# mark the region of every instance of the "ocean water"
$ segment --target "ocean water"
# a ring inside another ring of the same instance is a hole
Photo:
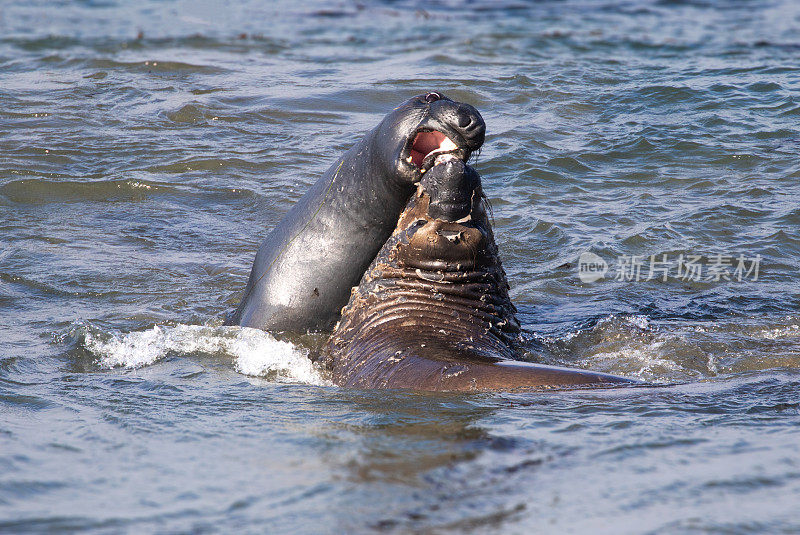
[[[0,8],[0,533],[800,533],[800,179],[800,5],[790,0],[758,1],[350,2],[8,1]],[[358,391],[333,387],[309,358],[325,335],[287,338],[221,324],[241,296],[258,243],[327,167],[399,102],[430,89],[473,104],[487,120],[487,144],[474,160],[493,208],[494,230],[533,361],[587,368],[643,379],[653,386],[625,389],[469,395]]]

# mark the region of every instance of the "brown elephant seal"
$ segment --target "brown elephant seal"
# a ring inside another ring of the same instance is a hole
[[[393,388],[441,391],[504,391],[576,386],[629,384],[635,381],[601,373],[521,362],[519,342],[520,326],[515,316],[516,310],[509,297],[506,277],[486,212],[487,207],[477,172],[459,159],[445,155],[437,157],[435,166],[424,175],[416,192],[400,216],[396,229],[369,267],[353,293],[332,335],[322,349],[322,357],[334,383],[341,386],[365,388]]]
[[[275,331],[329,330],[333,327],[349,297],[351,288],[358,283],[367,267],[395,228],[398,217],[425,171],[432,166],[436,155],[447,152],[464,161],[483,144],[486,125],[476,109],[467,104],[453,101],[438,93],[431,92],[412,98],[396,108],[339,159],[330,168],[293,207],[265,239],[258,250],[241,303],[227,323]]]

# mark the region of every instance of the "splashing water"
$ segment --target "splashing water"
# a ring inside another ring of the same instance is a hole
[[[233,358],[235,370],[247,376],[267,377],[283,382],[291,382],[318,385],[330,385],[311,361],[306,350],[299,348],[288,342],[278,340],[268,333],[257,329],[233,327],[211,327],[190,325],[164,326],[155,325],[151,330],[123,333],[102,331],[94,327],[83,327],[83,346],[98,357],[98,364],[104,368],[121,367],[134,368],[150,365],[164,358],[170,353],[185,355],[195,353],[221,354]]]

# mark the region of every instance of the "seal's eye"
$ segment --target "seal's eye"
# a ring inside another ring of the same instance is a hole
[[[426,102],[431,103],[441,99],[441,95],[435,92],[431,92],[427,94],[426,93],[425,100]]]

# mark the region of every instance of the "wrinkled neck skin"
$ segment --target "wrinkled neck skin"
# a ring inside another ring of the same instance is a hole
[[[459,322],[467,326],[471,337],[477,334],[498,340],[506,349],[516,343],[520,330],[519,324],[515,316],[516,310],[508,295],[509,287],[486,212],[486,202],[481,190],[478,186],[472,194],[470,214],[457,222],[434,218],[429,215],[431,199],[420,187],[401,216],[397,230],[364,277],[365,288],[372,284],[385,288],[393,282],[398,288],[413,290],[416,298],[425,301],[428,308],[458,319],[450,322],[452,328]],[[479,359],[498,360],[497,356],[477,348],[464,354]],[[453,340],[453,331],[446,334],[448,340]]]
[[[508,292],[508,285],[486,213],[486,202],[478,185],[471,193],[469,214],[457,221],[433,218],[428,214],[431,198],[421,185],[401,215],[397,228],[366,272],[359,286],[355,288],[327,348],[327,365],[339,385],[360,387],[408,387],[403,377],[413,378],[420,370],[415,356],[436,363],[457,375],[462,368],[457,363],[465,361],[493,363],[516,357],[520,328]],[[424,388],[437,389],[435,385],[420,385]]]

